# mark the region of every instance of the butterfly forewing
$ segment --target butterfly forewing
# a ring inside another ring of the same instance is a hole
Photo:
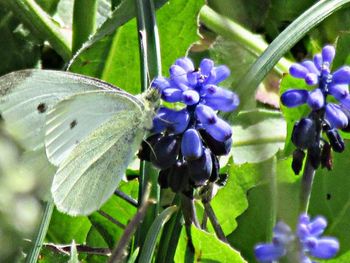
[[[116,93],[109,93],[110,98],[104,100],[105,104],[112,103],[114,98],[116,104],[122,104],[121,110],[117,112],[89,134],[74,148],[70,152],[67,158],[61,163],[53,181],[52,192],[55,203],[59,210],[72,215],[84,215],[89,214],[96,210],[112,195],[123,176],[128,165],[131,161],[143,137],[145,129],[143,125],[145,113],[138,103]],[[75,100],[80,100],[77,96],[91,96],[91,100],[96,99],[96,94],[91,93],[87,93],[76,96]],[[87,104],[84,109],[88,111],[93,112],[95,108],[93,104]],[[131,100],[132,106],[128,106]]]
[[[44,128],[46,113],[60,100],[79,92],[104,89],[109,90],[115,90],[116,88],[99,80],[67,72],[54,71],[48,70],[23,70],[8,74],[0,78],[0,91],[1,95],[0,104],[0,110],[2,117],[5,121],[7,130],[28,150],[35,150],[41,148],[44,143]]]
[[[46,128],[45,144],[47,156],[52,163],[57,166],[66,159],[72,150],[89,134],[105,122],[115,115],[121,116],[130,112],[141,109],[136,100],[124,92],[114,91],[98,90],[75,94],[57,103],[47,115]]]

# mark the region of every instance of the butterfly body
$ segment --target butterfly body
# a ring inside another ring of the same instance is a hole
[[[113,193],[123,176],[126,169],[144,136],[146,130],[150,128],[154,112],[154,103],[159,97],[156,91],[148,91],[139,98],[97,79],[66,72],[34,70],[27,70],[11,73],[0,78],[0,91],[2,95],[0,102],[0,110],[7,129],[23,145],[26,150],[38,150],[45,147],[48,160],[58,168],[53,181],[51,192],[56,205],[60,210],[72,215],[84,215],[89,214],[98,209]],[[154,101],[146,97],[152,94]]]

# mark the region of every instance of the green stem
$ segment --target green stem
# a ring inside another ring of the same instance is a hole
[[[74,0],[73,19],[73,31],[72,48],[73,54],[80,49],[85,41],[87,41],[90,35],[94,33],[96,26],[97,1],[97,0]]]
[[[213,10],[209,7],[205,5],[201,9],[199,14],[199,18],[200,22],[204,24],[208,28],[217,34],[222,36],[239,44],[250,52],[254,55],[259,56],[267,49],[268,45],[261,37],[251,32],[232,20],[219,14]],[[282,75],[284,72],[288,72],[291,62],[284,58],[281,58],[278,62],[275,67],[276,72]]]
[[[49,201],[45,203],[44,213],[37,234],[35,238],[35,241],[33,246],[31,250],[26,258],[26,263],[36,263],[38,259],[39,254],[46,235],[54,208],[54,204],[53,201]]]
[[[210,202],[203,202],[204,208],[205,208],[205,212],[209,219],[211,223],[218,238],[222,241],[226,243],[228,243],[228,242],[219,222],[218,221],[214,211],[211,205],[210,206]]]
[[[185,223],[186,227],[190,227],[193,224],[198,228],[200,229],[200,225],[197,217],[196,210],[193,198],[190,198],[183,194],[181,194],[181,206]]]
[[[152,0],[135,0],[137,8],[137,21],[139,37],[139,42],[141,74],[141,90],[145,91],[153,78],[161,74],[161,64],[159,40],[156,22],[154,5]],[[140,169],[140,178],[139,197],[143,195],[144,187],[150,182],[152,186],[151,192],[151,196],[157,203],[151,206],[150,206],[146,213],[145,218],[138,230],[135,241],[135,247],[142,246],[148,230],[158,213],[159,194],[160,192],[159,187],[157,182],[158,172],[149,162],[142,162]]]
[[[313,181],[315,173],[315,168],[312,166],[309,153],[308,152],[307,156],[303,174],[302,176],[300,194],[300,200],[299,209],[300,213],[306,213],[308,209],[312,189]]]
[[[19,19],[29,28],[43,41],[47,40],[56,51],[67,62],[71,57],[71,45],[69,37],[66,36],[61,29],[43,9],[33,0],[0,0],[0,2],[6,4]]]
[[[277,159],[275,155],[271,160],[270,165],[271,163],[271,168],[269,169],[270,173],[268,175],[268,180],[269,194],[270,192],[269,198],[270,204],[269,211],[270,209],[270,214],[267,227],[267,241],[272,241],[273,233],[273,229],[276,223],[277,211],[278,194],[277,191]]]
[[[147,235],[148,231],[154,220],[157,217],[159,209],[159,198],[160,192],[157,180],[158,174],[158,170],[153,167],[150,162],[144,162],[143,169],[141,170],[143,175],[143,180],[141,185],[146,186],[150,183],[152,184],[150,191],[150,199],[157,201],[150,205],[143,220],[142,224],[139,226],[135,241],[136,243],[134,247],[142,247],[143,244]],[[142,194],[145,190],[144,186],[141,190]]]
[[[146,90],[149,85],[151,80],[155,77],[161,75],[161,65],[160,48],[158,32],[158,28],[156,22],[154,5],[152,0],[136,0],[137,12],[137,19],[139,38],[139,43],[141,62],[141,76],[142,82],[141,84],[142,90]]]

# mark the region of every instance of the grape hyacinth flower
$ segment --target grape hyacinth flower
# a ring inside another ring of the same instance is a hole
[[[302,152],[307,149],[311,158],[311,162],[315,169],[321,164],[331,170],[331,153],[330,148],[337,152],[343,152],[345,147],[344,142],[337,130],[350,131],[350,98],[348,86],[350,82],[350,66],[345,66],[341,67],[332,73],[330,69],[335,55],[335,48],[330,45],[326,45],[322,50],[321,54],[316,54],[312,60],[308,60],[292,65],[289,70],[291,75],[296,78],[304,79],[306,84],[315,88],[311,91],[304,89],[290,89],[284,92],[281,96],[281,101],[283,105],[292,108],[306,103],[311,108],[311,113],[306,117],[295,123],[292,135],[292,141],[297,148],[294,155],[292,168],[297,175],[300,172],[305,154]],[[325,132],[327,138],[322,138],[322,132]],[[333,102],[329,102],[331,97]]]
[[[168,103],[176,103],[177,107],[182,104],[181,109],[169,108],[164,106],[160,107],[153,121],[152,135],[143,143],[139,155],[141,159],[149,161],[160,169],[158,181],[163,188],[169,187],[175,192],[190,192],[193,187],[203,186],[208,182],[215,182],[218,178],[219,165],[217,156],[225,155],[230,152],[232,141],[232,133],[231,126],[217,115],[217,111],[229,112],[237,108],[239,101],[238,96],[233,92],[223,88],[217,85],[230,75],[230,70],[225,66],[214,66],[214,62],[209,59],[203,59],[196,70],[190,58],[179,58],[170,68],[170,77],[157,77],[152,83],[152,87],[159,91],[163,100]]]
[[[316,263],[313,259],[317,258],[320,259],[329,259],[334,257],[339,250],[339,244],[338,240],[332,237],[321,237],[327,225],[326,219],[320,216],[318,216],[311,221],[310,218],[306,213],[299,216],[299,220],[295,234],[293,234],[289,226],[282,222],[278,222],[274,228],[272,243],[266,243],[255,245],[255,256],[259,262],[270,263],[275,262],[284,257],[294,258],[296,253],[299,263]]]

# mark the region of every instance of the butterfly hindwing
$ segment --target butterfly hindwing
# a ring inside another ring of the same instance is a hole
[[[111,90],[115,90],[116,88],[106,83],[96,79],[62,71],[44,70],[23,70],[7,74],[0,78],[0,110],[2,118],[5,120],[5,126],[9,133],[13,136],[28,150],[34,150],[42,148],[44,143],[44,128],[46,113],[59,101],[64,98],[79,92],[102,89]]]
[[[114,115],[89,134],[74,148],[70,152],[67,158],[61,163],[57,172],[55,175],[52,187],[52,194],[56,205],[58,209],[71,215],[84,215],[89,214],[96,210],[112,195],[123,176],[128,165],[131,161],[144,135],[144,127],[143,125],[145,113],[135,100],[134,107],[127,106],[130,102],[127,98],[116,93],[106,94],[111,97],[105,100],[107,104],[115,99],[115,103],[124,104],[125,107],[118,112],[114,112]],[[82,100],[81,96],[91,96],[91,99],[96,98],[96,94],[88,93],[77,95],[73,100]],[[83,111],[92,111],[95,109],[93,104],[87,104]]]

